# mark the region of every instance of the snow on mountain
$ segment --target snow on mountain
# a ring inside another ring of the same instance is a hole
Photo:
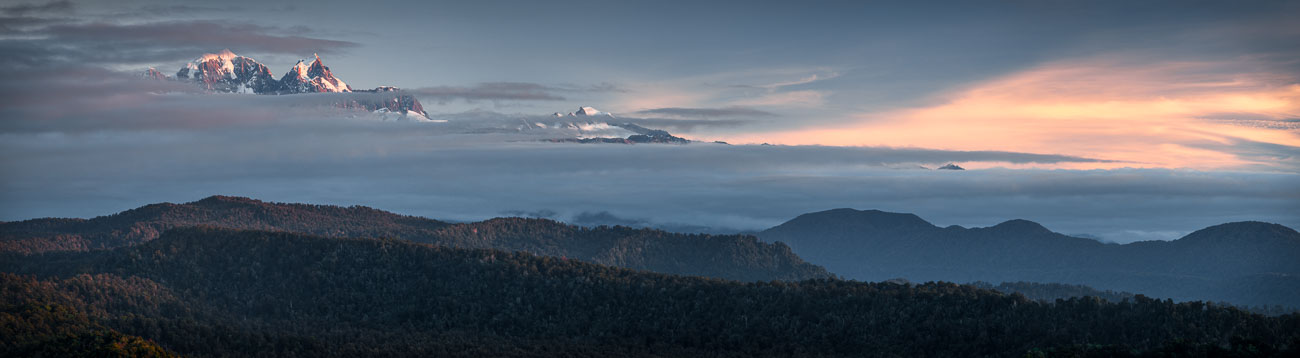
[[[156,69],[157,68],[150,67],[143,75],[145,78],[157,80],[166,80],[170,79],[170,78]]]
[[[240,56],[227,49],[215,54],[211,53],[205,54],[182,67],[176,74],[176,80],[189,81],[203,85],[207,90],[220,92],[257,93],[268,93],[275,92],[278,88],[278,83],[274,80],[268,67],[251,58]]]
[[[319,55],[316,55],[314,61],[307,65],[303,59],[297,62],[281,79],[282,92],[287,93],[345,92],[352,92],[352,88],[344,82],[333,75],[329,68],[323,65]]]
[[[381,120],[407,121],[422,122],[430,122],[443,123],[448,121],[440,119],[436,120],[428,118],[426,114],[422,112],[410,111],[394,111],[387,108],[380,108],[370,112]]]
[[[265,95],[316,93],[332,93],[347,94],[331,98],[324,102],[339,108],[364,110],[387,117],[400,116],[404,119],[430,121],[420,102],[412,95],[390,86],[381,86],[371,90],[354,90],[348,84],[334,76],[317,54],[311,63],[301,59],[277,82],[268,67],[250,58],[238,55],[227,49],[217,53],[204,54],[181,68],[174,79],[170,78],[153,68],[141,73],[144,77],[156,80],[174,80],[194,83],[212,92],[251,93]]]
[[[371,90],[356,90],[346,97],[346,101],[341,101],[339,107],[352,108],[359,108],[371,110],[385,109],[390,112],[397,113],[413,113],[427,118],[427,114],[418,100],[412,95],[404,93],[396,87],[382,86]]]
[[[563,138],[544,139],[549,142],[600,143],[621,143],[625,144],[646,143],[687,144],[690,140],[672,135],[666,131],[648,128],[633,123],[623,122],[612,122],[614,115],[600,111],[593,107],[585,106],[568,114],[556,112],[547,116],[532,116],[521,118],[522,123],[514,128],[516,131],[534,133],[551,136],[563,136]]]
[[[604,112],[600,111],[593,107],[587,106],[582,106],[577,111],[571,112],[566,115],[559,112],[555,112],[552,116],[559,117],[563,117],[567,116],[574,117],[586,117],[599,116],[614,117],[612,113]]]

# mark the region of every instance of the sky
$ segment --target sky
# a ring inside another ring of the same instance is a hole
[[[602,1],[349,2],[5,1],[0,9],[0,220],[104,215],[153,202],[185,202],[216,194],[246,196],[273,201],[366,206],[447,220],[476,220],[516,214],[585,223],[627,223],[717,231],[761,230],[803,213],[845,207],[915,213],[938,225],[988,226],[1016,218],[1034,220],[1060,233],[1091,235],[1118,242],[1174,239],[1208,225],[1254,219],[1300,228],[1300,50],[1297,2],[1089,1],[918,2]],[[319,55],[334,74],[356,88],[397,85],[420,99],[436,123],[403,123],[318,107],[323,95],[267,96],[206,93],[190,84],[141,80],[139,74],[151,66],[169,75],[195,58],[226,49],[259,60],[278,78],[298,60]],[[580,130],[558,129],[550,113],[571,111],[591,105],[621,121],[664,130],[697,141],[689,145],[555,144],[545,139],[627,135],[617,127],[588,123]],[[955,162],[966,171],[931,170]]]

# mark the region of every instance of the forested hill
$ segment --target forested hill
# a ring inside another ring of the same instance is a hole
[[[502,218],[473,223],[453,224],[425,218],[401,215],[361,206],[344,207],[323,205],[272,203],[241,197],[215,196],[183,204],[153,204],[111,215],[88,219],[38,219],[0,224],[0,252],[31,253],[112,248],[136,245],[157,238],[160,233],[170,228],[203,225],[231,228],[283,231],[339,237],[392,238],[454,247],[496,249],[575,259],[615,266],[665,273],[707,276],[739,280],[796,280],[831,277],[825,269],[803,261],[785,245],[759,242],[754,236],[730,235],[692,235],[622,227],[585,228],[543,219]]]
[[[361,206],[342,207],[338,206],[265,202],[244,197],[212,196],[198,201],[182,204],[164,203],[152,204],[114,214],[88,219],[72,219],[52,218],[0,223],[0,242],[5,251],[30,253],[37,252],[114,248],[137,244],[157,238],[165,230],[175,227],[204,225],[243,229],[283,231],[342,237],[386,237],[395,238],[432,236],[432,231],[450,225],[444,222],[418,217],[401,215]]]
[[[802,215],[758,234],[764,241],[788,243],[800,256],[847,278],[869,280],[904,278],[914,281],[993,282],[1029,281],[1080,284],[1107,290],[1127,291],[1177,299],[1224,301],[1245,305],[1300,307],[1300,233],[1286,226],[1260,222],[1236,222],[1205,228],[1174,241],[1152,241],[1118,245],[1062,235],[1027,220],[1013,220],[985,228],[938,227],[912,214],[891,213],[873,210],[838,209]]]
[[[383,239],[338,239],[279,232],[243,231],[213,228],[175,229],[148,243],[114,250],[22,256],[3,265],[6,271],[39,275],[34,279],[2,273],[5,330],[6,344],[30,350],[49,346],[48,327],[33,327],[18,307],[57,305],[128,336],[137,336],[183,355],[202,356],[659,356],[909,356],[913,357],[1022,356],[1027,353],[1072,354],[1085,351],[1095,356],[1158,356],[1225,355],[1231,351],[1283,356],[1293,354],[1300,339],[1300,316],[1265,317],[1226,307],[1155,300],[1139,297],[1117,304],[1091,298],[1044,303],[973,287],[939,283],[917,285],[826,280],[748,283],[642,272],[558,258],[490,250],[468,250]]]

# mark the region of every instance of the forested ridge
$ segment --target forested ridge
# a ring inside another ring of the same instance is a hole
[[[232,228],[295,232],[336,237],[389,238],[454,247],[496,249],[576,259],[608,265],[666,273],[708,276],[740,280],[796,280],[831,277],[825,269],[802,260],[784,244],[759,242],[754,236],[685,234],[617,226],[585,228],[545,219],[501,218],[472,223],[453,224],[420,217],[401,215],[361,206],[343,207],[327,205],[272,203],[241,197],[214,196],[194,202],[182,204],[153,204],[111,215],[88,219],[37,219],[15,222],[0,223],[0,254],[25,254],[60,251],[81,251],[137,245],[156,238],[166,229],[198,225]]]
[[[6,318],[14,322],[5,337],[30,337],[14,343],[28,350],[42,348],[37,320],[13,319],[16,306],[46,304],[87,316],[86,321],[187,356],[361,356],[886,356],[935,357],[1099,354],[1104,356],[1293,355],[1300,340],[1300,315],[1267,317],[1232,308],[1195,302],[1183,303],[1139,297],[1116,303],[1090,297],[1042,302],[967,285],[870,283],[825,279],[790,282],[743,282],[645,272],[518,252],[434,246],[389,239],[346,239],[287,233],[200,227],[170,230],[156,240],[119,249],[17,256],[4,263],[3,288]]]

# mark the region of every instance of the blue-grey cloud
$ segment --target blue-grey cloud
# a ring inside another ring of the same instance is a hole
[[[19,16],[32,14],[51,13],[66,13],[74,11],[74,6],[72,2],[64,0],[65,1],[54,1],[43,3],[34,3],[18,4],[0,7],[0,11],[6,14]]]
[[[502,101],[506,100],[521,101],[557,101],[566,99],[558,93],[563,89],[532,83],[508,82],[493,82],[491,83],[482,83],[471,86],[444,86],[417,88],[409,91],[423,99],[427,99],[440,103],[445,103],[457,100],[472,101]]]
[[[738,107],[710,108],[691,108],[669,107],[643,110],[634,113],[645,115],[659,115],[692,118],[740,117],[769,117],[776,115],[773,113],[752,108]]]
[[[215,6],[207,5],[177,4],[170,3],[166,4],[151,4],[142,6],[133,10],[137,13],[143,13],[155,16],[161,16],[191,14],[200,13],[224,13],[244,11],[249,9],[241,6],[227,5]]]
[[[487,82],[466,86],[440,86],[416,88],[409,91],[421,98],[437,103],[444,104],[459,100],[468,102],[489,101],[493,102],[506,101],[559,101],[566,100],[565,93],[599,93],[626,92],[626,90],[613,84],[605,82],[589,85],[546,85],[534,83],[516,82]]]
[[[590,224],[632,221],[650,227],[755,230],[776,224],[801,213],[838,207],[874,208],[918,213],[939,224],[990,225],[1012,217],[1036,220],[1062,232],[1085,232],[1120,241],[1144,238],[1139,232],[1183,233],[1228,220],[1267,220],[1294,226],[1300,200],[1296,175],[1165,170],[1068,171],[1056,170],[974,170],[962,172],[923,170],[918,166],[971,161],[1019,163],[1078,162],[1092,159],[1065,156],[987,151],[960,152],[911,148],[690,145],[591,145],[544,143],[536,140],[568,132],[529,129],[528,118],[489,112],[443,114],[446,123],[404,123],[369,120],[358,112],[310,111],[317,96],[211,95],[170,91],[166,82],[115,80],[112,72],[69,72],[38,90],[57,92],[78,78],[108,76],[71,97],[83,99],[62,107],[32,95],[0,105],[0,174],[0,219],[9,220],[43,216],[95,216],[157,201],[187,201],[213,194],[237,194],[279,201],[365,205],[448,220],[480,220],[508,212],[529,213]]]
[[[960,86],[1073,56],[1146,51],[1153,58],[1207,61],[1258,58],[1276,72],[1296,73],[1293,15],[1297,3],[1261,2],[1242,4],[1104,1],[1083,3],[951,3],[941,12],[911,3],[848,2],[812,7],[791,3],[702,2],[669,6],[518,3],[518,11],[501,12],[488,2],[414,3],[395,8],[343,2],[284,11],[157,2],[127,24],[77,5],[72,12],[42,3],[3,6],[0,77],[0,219],[101,215],[153,202],[194,200],[212,194],[246,195],[269,200],[369,206],[442,219],[477,220],[507,212],[640,223],[760,229],[802,213],[839,207],[915,212],[940,225],[988,226],[1010,218],[1029,218],[1061,232],[1084,232],[1119,241],[1170,236],[1226,221],[1265,220],[1300,227],[1300,191],[1296,174],[1144,169],[1106,170],[970,170],[962,172],[916,169],[948,162],[1058,163],[1092,160],[1078,157],[986,151],[959,152],[911,148],[689,145],[685,146],[555,144],[536,141],[556,135],[601,135],[534,126],[542,116],[476,111],[434,114],[448,123],[397,123],[368,120],[363,113],[305,110],[320,101],[314,96],[206,96],[166,82],[142,82],[103,68],[148,63],[175,64],[217,50],[303,56],[311,52],[367,52],[374,57],[340,59],[357,69],[342,76],[352,82],[402,79],[400,86],[424,90],[429,101],[543,103],[565,109],[629,89],[611,84],[686,78],[731,71],[827,66],[841,76],[813,84],[828,93],[825,105],[776,126],[808,126],[832,123],[863,107],[878,110],[944,100],[940,95]],[[756,117],[680,111],[617,117],[656,129],[751,125]],[[722,98],[717,102],[660,103],[636,108],[679,106],[719,110],[738,98]],[[1264,155],[1294,154],[1294,148],[1235,143]],[[314,30],[321,24],[348,24],[337,39]],[[233,20],[185,20],[197,12]],[[584,21],[560,21],[579,9],[588,15]],[[672,17],[675,25],[664,28],[660,19]]]
[[[961,172],[916,169],[910,164],[954,160],[1059,160],[1048,157],[1017,158],[1006,153],[953,153],[941,151],[816,147],[693,145],[578,145],[517,141],[529,137],[506,133],[445,133],[437,123],[402,123],[304,118],[191,130],[140,130],[0,135],[0,150],[12,154],[1,158],[0,217],[9,220],[40,216],[94,216],[158,201],[187,201],[215,193],[245,195],[271,200],[373,206],[405,213],[454,220],[480,220],[514,210],[565,219],[585,218],[602,211],[651,226],[684,225],[719,228],[762,229],[802,213],[838,207],[872,208],[917,213],[941,225],[988,226],[1014,217],[1034,220],[1062,232],[1086,232],[1119,241],[1133,240],[1139,231],[1184,233],[1224,221],[1263,220],[1295,226],[1300,198],[1295,174],[1222,173],[1168,170],[1065,171],[1061,170],[972,170]]]
[[[234,21],[224,22],[202,20],[192,21],[171,21],[124,24],[107,22],[85,22],[51,19],[21,19],[20,24],[0,26],[7,32],[22,35],[0,40],[0,47],[6,54],[0,64],[8,69],[50,66],[111,66],[120,64],[171,63],[179,67],[180,63],[203,54],[229,48],[238,52],[303,55],[313,53],[337,53],[359,45],[353,42],[312,37],[302,34],[303,29],[256,25]]]

